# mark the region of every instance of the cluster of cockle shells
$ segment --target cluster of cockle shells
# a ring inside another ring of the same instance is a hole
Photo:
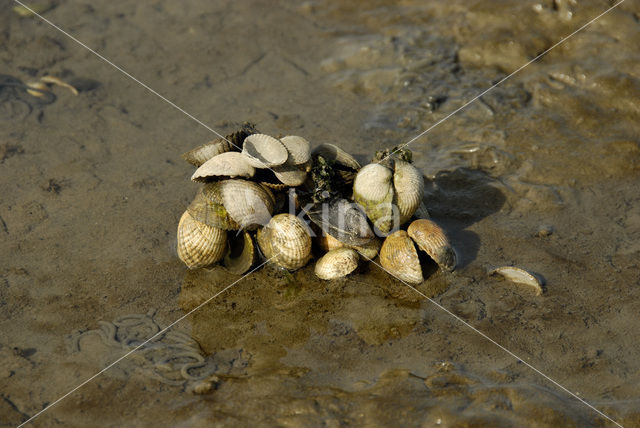
[[[319,278],[328,280],[343,277],[356,270],[360,259],[373,260],[377,255],[383,268],[401,280],[414,284],[422,283],[423,277],[418,250],[422,250],[443,268],[453,270],[456,264],[456,255],[442,229],[428,218],[428,213],[423,204],[424,178],[404,150],[403,156],[387,155],[363,167],[348,153],[333,144],[323,144],[312,150],[309,142],[300,136],[271,137],[257,132],[252,125],[246,124],[241,130],[185,153],[183,157],[198,168],[191,178],[204,184],[180,219],[178,227],[178,256],[190,268],[198,268],[221,262],[226,269],[235,274],[242,274],[256,266],[261,257],[273,264],[290,271],[303,268],[319,251],[325,253],[316,261],[315,272]],[[406,231],[400,228],[410,222]]]

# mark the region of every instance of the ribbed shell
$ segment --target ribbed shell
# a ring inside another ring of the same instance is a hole
[[[381,242],[379,238],[374,238],[365,244],[360,246],[352,246],[352,248],[358,252],[365,260],[371,260],[375,258],[378,254],[380,250],[381,246]]]
[[[315,263],[315,274],[320,278],[326,280],[330,280],[343,277],[354,271],[358,265],[358,255],[355,250],[348,248],[340,248],[329,251]]]
[[[281,183],[285,184],[286,186],[293,187],[302,185],[305,181],[307,177],[307,173],[306,168],[304,164],[298,165],[289,165],[288,162],[283,165],[274,167],[272,169],[275,175]]]
[[[306,224],[300,219],[294,215],[285,213],[274,216],[269,223],[265,227],[258,230],[257,237],[258,244],[265,257],[273,263],[290,270],[295,270],[304,266],[309,260],[311,256],[311,238],[307,230]]]
[[[323,234],[315,238],[317,244],[319,248],[326,252],[336,249],[345,247],[347,245],[328,234]]]
[[[306,139],[298,136],[286,136],[280,139],[281,143],[284,145],[288,152],[287,164],[294,165],[298,165],[303,164],[309,161],[311,157],[310,144]]]
[[[255,174],[255,170],[248,162],[245,156],[238,152],[226,152],[213,157],[205,162],[196,170],[191,179],[195,181],[202,181],[207,178],[224,176],[229,177],[251,177]]]
[[[248,163],[255,168],[268,168],[284,164],[287,160],[289,155],[287,150],[283,144],[276,138],[263,134],[254,134],[247,137],[244,141],[242,153],[246,156]]]
[[[206,184],[203,189],[204,196],[213,201],[222,204],[230,217],[243,228],[247,228],[251,229],[269,222],[274,211],[275,199],[269,190],[257,183],[250,181],[238,179],[230,179],[222,181]]]
[[[212,187],[215,189],[219,186],[213,182],[202,187],[193,200],[187,209],[189,213],[194,219],[210,226],[220,228],[224,230],[239,230],[241,227],[237,222],[233,220],[224,206],[221,197],[217,191],[213,191]]]
[[[196,268],[206,266],[221,260],[225,253],[227,241],[227,234],[224,230],[206,225],[206,224],[196,221],[186,210],[179,221],[177,237],[177,247],[178,255],[183,262],[190,268]]]
[[[235,148],[227,140],[220,138],[207,143],[189,151],[183,154],[182,155],[183,159],[195,166],[198,167],[200,166],[210,159],[220,154],[233,150]]]
[[[243,274],[248,271],[257,260],[257,252],[254,244],[253,239],[249,233],[245,231],[241,236],[236,236],[229,239],[229,249],[224,258],[224,265],[225,269],[232,273],[239,275]]]
[[[377,163],[371,163],[362,168],[358,173],[354,181],[353,190],[354,199],[363,207],[368,217],[380,231],[385,233],[390,230],[393,222],[393,209],[392,204],[394,193],[392,182],[392,174],[391,170]]]
[[[400,225],[406,223],[415,213],[421,203],[424,191],[424,180],[421,172],[410,163],[400,160],[396,160],[393,178],[395,193],[395,203],[398,208],[400,219]]]
[[[379,258],[381,264],[391,275],[411,284],[419,284],[423,282],[422,270],[420,264],[419,258],[413,242],[405,231],[400,230],[391,234],[387,237],[382,245]]]
[[[438,265],[450,271],[454,270],[456,266],[456,254],[444,232],[437,224],[430,220],[426,219],[420,219],[412,222],[408,228],[407,233],[411,237],[421,250],[425,251]]]
[[[333,161],[338,164],[358,171],[361,167],[357,160],[351,155],[340,148],[332,144],[325,143],[317,147],[313,151],[313,155],[320,155],[325,159]]]

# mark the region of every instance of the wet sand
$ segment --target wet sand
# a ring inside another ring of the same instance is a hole
[[[462,260],[453,275],[434,271],[419,288],[441,305],[624,426],[640,426],[640,338],[637,315],[640,311],[640,207],[639,7],[629,0],[410,145],[416,163],[428,179],[425,199],[434,218],[445,226]],[[206,129],[39,19],[18,17],[8,6],[0,14],[0,186],[0,362],[0,421],[4,427],[19,424],[131,349],[124,335],[87,334],[73,347],[73,337],[154,309],[155,324],[165,327],[238,278],[214,268],[188,272],[175,255],[175,230],[179,218],[198,188],[180,154],[215,137]],[[62,3],[44,13],[46,17],[223,135],[245,120],[255,122],[264,133],[299,133],[314,144],[337,143],[365,162],[374,151],[408,141],[609,7],[606,1],[569,2],[435,1],[371,1],[284,3],[198,1],[183,4],[164,2]],[[157,357],[129,357],[37,418],[36,426],[136,425],[243,426],[614,426],[610,422],[441,309],[370,264],[345,280],[326,282],[314,278],[312,264],[294,274],[297,288],[269,267],[251,275],[172,328],[193,337],[216,376],[207,394],[193,394],[194,381],[180,378],[172,385],[152,373],[172,373],[187,361]],[[547,282],[542,297],[486,273],[489,269],[510,263],[540,273]],[[49,73],[79,87],[79,96],[55,87],[53,99],[38,99],[13,84],[32,81]]]

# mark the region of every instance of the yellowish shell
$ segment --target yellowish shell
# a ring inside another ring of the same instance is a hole
[[[354,200],[362,206],[368,217],[379,230],[384,233],[388,232],[392,228],[394,211],[392,202],[394,195],[392,181],[392,172],[388,168],[376,163],[371,163],[362,168],[356,176],[353,186],[353,194]]]
[[[510,266],[504,266],[492,270],[488,273],[491,275],[498,274],[515,283],[526,285],[532,288],[538,296],[544,292],[543,287],[544,283],[542,279],[535,275],[521,268]]]
[[[220,138],[207,143],[189,151],[183,154],[182,155],[183,159],[195,166],[199,167],[210,159],[220,154],[233,150],[233,146],[227,140]]]
[[[315,269],[315,273],[320,279],[329,280],[343,277],[354,271],[358,265],[358,255],[355,250],[348,248],[339,248],[330,251],[327,253],[316,262]]]
[[[317,236],[315,240],[319,248],[326,252],[336,249],[345,247],[347,245],[332,236],[328,234],[323,234],[318,236]]]
[[[255,168],[268,168],[284,164],[287,161],[289,154],[284,145],[276,138],[263,134],[251,134],[244,140],[242,153],[246,158],[249,164]]]
[[[375,258],[378,254],[380,250],[381,246],[381,241],[377,238],[373,238],[367,243],[363,245],[359,246],[352,246],[352,248],[356,250],[362,257],[363,259],[367,260],[371,260]]]
[[[269,222],[274,211],[275,199],[270,191],[266,188],[255,182],[239,179],[231,179],[207,184],[203,188],[204,195],[213,201],[222,204],[229,216],[242,228],[254,229],[255,227],[267,224]]]
[[[244,231],[241,236],[237,236],[229,239],[229,249],[224,258],[224,265],[225,269],[232,273],[239,275],[243,274],[248,271],[257,260],[257,252],[252,237],[248,232]]]
[[[212,227],[197,221],[185,210],[178,225],[177,242],[178,257],[190,268],[196,268],[206,266],[221,260],[226,250],[227,238],[226,231],[218,228]]]
[[[217,189],[217,184],[209,184],[202,187],[187,209],[189,213],[194,219],[210,226],[220,228],[224,230],[237,230],[242,227],[234,220],[233,220],[224,206],[221,198],[218,192],[212,189],[212,186]]]
[[[395,196],[394,202],[398,208],[399,214],[399,225],[406,223],[414,214],[420,205],[424,192],[424,179],[421,172],[411,164],[401,160],[395,160],[395,169],[393,177]]]
[[[400,230],[391,234],[387,237],[382,245],[380,252],[380,262],[383,268],[390,274],[410,284],[419,284],[423,282],[422,270],[416,249],[412,240],[405,231]]]
[[[327,160],[333,161],[338,164],[358,171],[361,167],[358,161],[354,157],[337,146],[332,144],[325,143],[317,147],[313,151],[313,155],[320,155]]]
[[[425,251],[438,265],[450,271],[454,270],[456,266],[457,260],[456,254],[443,230],[437,224],[430,220],[426,219],[420,219],[412,222],[408,228],[407,233],[411,237],[421,250]]]
[[[308,231],[307,226],[302,220],[294,215],[285,213],[274,216],[265,227],[258,230],[257,237],[258,244],[265,257],[273,263],[289,270],[295,270],[304,266],[309,260],[311,256],[311,238]]]
[[[252,177],[255,173],[255,169],[250,165],[245,157],[241,153],[230,151],[215,156],[205,162],[196,170],[191,179],[195,181],[202,181],[208,178],[224,176],[229,177]]]
[[[280,139],[280,140],[287,150],[288,152],[288,156],[287,163],[291,165],[298,165],[303,164],[309,161],[311,157],[310,144],[306,139],[298,136],[286,136]]]

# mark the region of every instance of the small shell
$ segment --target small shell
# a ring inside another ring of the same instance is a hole
[[[381,232],[385,233],[391,230],[393,223],[393,217],[394,211],[392,202],[394,195],[394,190],[391,182],[392,178],[392,172],[388,168],[376,163],[371,163],[362,168],[358,173],[354,181],[353,188],[353,194],[354,200],[360,204],[364,209],[368,217]]]
[[[280,139],[280,140],[287,150],[288,154],[287,164],[294,165],[298,165],[306,163],[311,159],[310,144],[306,139],[298,136],[286,136]]]
[[[199,167],[210,159],[220,154],[233,150],[233,146],[227,140],[220,138],[207,143],[189,151],[183,154],[182,155],[183,159],[195,166]]]
[[[343,277],[354,271],[358,265],[358,255],[355,250],[348,248],[339,248],[330,251],[318,260],[315,266],[315,273],[320,279],[329,280]]]
[[[381,242],[379,238],[374,238],[366,244],[359,246],[352,246],[352,248],[356,250],[362,257],[363,259],[368,260],[373,260],[378,254],[380,250],[381,246]]]
[[[213,190],[211,185],[205,185],[198,193],[187,209],[189,213],[194,219],[210,226],[220,228],[224,230],[239,230],[241,227],[237,222],[233,220],[224,206],[222,200],[219,196],[218,192]]]
[[[177,240],[178,244],[177,247],[178,255],[183,262],[190,268],[196,268],[206,266],[221,260],[226,250],[227,238],[227,234],[224,230],[206,225],[206,224],[196,221],[186,210],[180,220],[178,227]]]
[[[252,134],[244,140],[242,153],[246,158],[250,165],[256,168],[268,168],[284,164],[287,161],[289,154],[284,145],[277,139],[264,134]]]
[[[393,178],[395,194],[395,198],[394,202],[397,206],[399,211],[400,225],[406,223],[414,214],[421,204],[424,191],[424,179],[421,172],[411,164],[401,160],[396,160]]]
[[[229,239],[229,249],[224,258],[224,267],[230,272],[239,275],[243,274],[249,270],[257,260],[257,252],[251,235],[245,231],[239,236]]]
[[[536,295],[541,295],[543,292],[543,281],[532,273],[520,268],[508,266],[504,266],[495,269],[489,272],[490,275],[499,274],[512,282],[527,285],[531,287],[535,290]]]
[[[412,222],[407,230],[408,235],[411,237],[421,250],[425,251],[438,265],[450,271],[454,270],[456,266],[457,260],[456,254],[454,250],[451,246],[443,230],[437,224],[430,220],[424,219],[420,219]]]
[[[276,177],[285,185],[290,187],[294,187],[302,185],[305,181],[307,177],[307,171],[306,164],[296,165],[291,165],[290,166],[288,162],[283,165],[274,167],[272,169]]]
[[[327,160],[333,161],[338,164],[358,171],[361,167],[357,160],[351,155],[340,148],[332,144],[325,143],[317,147],[313,151],[313,155],[320,155]]]
[[[258,230],[257,237],[258,244],[265,257],[274,263],[289,270],[295,270],[304,266],[309,260],[311,256],[311,238],[308,231],[307,226],[302,220],[294,215],[285,213],[274,216],[265,227]]]
[[[26,92],[30,95],[37,97],[44,97],[48,95],[46,93],[50,92],[50,88],[44,83],[39,81],[37,82],[30,82],[25,85],[31,89],[26,89]]]
[[[211,177],[252,177],[255,173],[255,169],[248,163],[246,158],[241,153],[230,151],[215,156],[204,163],[196,170],[191,179],[195,181],[202,181]]]
[[[319,248],[323,250],[324,252],[328,252],[332,250],[345,247],[347,245],[328,234],[322,234],[324,235],[317,236],[315,240]]]
[[[213,201],[222,204],[230,217],[243,228],[253,229],[257,226],[265,225],[269,222],[274,211],[275,199],[271,192],[266,188],[257,183],[250,181],[238,179],[230,179],[222,181],[206,184],[203,189],[203,194]]]
[[[410,284],[419,284],[423,282],[422,270],[416,249],[412,240],[405,231],[399,230],[389,235],[383,243],[380,252],[380,263],[385,270],[390,274]]]

